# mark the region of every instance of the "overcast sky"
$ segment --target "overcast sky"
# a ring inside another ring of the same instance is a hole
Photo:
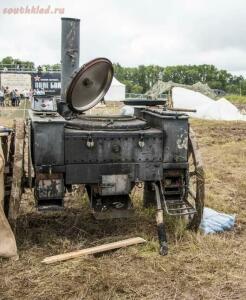
[[[0,59],[9,55],[17,58],[34,61],[36,65],[47,63],[52,64],[60,61],[60,17],[75,17],[81,19],[81,64],[95,57],[104,56],[125,66],[136,66],[140,64],[157,64],[162,66],[182,64],[213,64],[220,68],[246,75],[246,0],[240,0],[148,0],[82,0],[50,1],[42,0],[36,1],[0,0]],[[3,14],[4,8],[10,8],[27,7],[38,6],[45,8],[64,8],[64,14]]]

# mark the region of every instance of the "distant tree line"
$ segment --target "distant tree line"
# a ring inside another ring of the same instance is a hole
[[[168,81],[172,81],[178,83],[191,85],[199,81],[208,84],[210,88],[223,90],[228,93],[246,95],[246,80],[244,80],[243,76],[234,76],[225,70],[219,70],[213,65],[209,65],[205,64],[201,65],[183,65],[163,67],[154,65],[145,66],[141,65],[137,67],[123,67],[118,63],[114,64],[115,77],[120,81],[126,85],[126,93],[144,93],[152,87],[157,80]]]
[[[0,65],[1,67],[5,67],[8,69],[12,69],[10,68],[14,67],[21,70],[33,70],[35,69],[35,65],[34,62],[29,61],[25,61],[11,57],[12,56],[7,56],[0,61]],[[39,69],[43,71],[57,71],[61,69],[61,64],[43,64],[45,65],[37,66],[37,69]]]
[[[228,93],[246,95],[246,80],[241,76],[234,76],[225,70],[219,70],[213,65],[209,65],[205,64],[201,65],[182,65],[162,67],[155,65],[151,65],[147,66],[141,65],[137,67],[124,67],[117,63],[114,66],[115,77],[120,81],[126,85],[126,93],[144,93],[150,89],[158,80],[167,81],[172,81],[178,83],[191,85],[199,81],[208,84],[210,88],[223,90]],[[35,64],[30,61],[24,61],[8,56],[0,60],[0,65],[19,66],[20,69],[35,69]],[[45,64],[37,67],[37,69],[49,71],[57,71],[61,69],[61,65],[59,64]]]
[[[24,61],[17,58],[14,58],[10,56],[7,56],[0,61],[0,65],[5,66],[7,68],[13,66],[18,67],[20,69],[34,69],[34,63],[30,61]]]

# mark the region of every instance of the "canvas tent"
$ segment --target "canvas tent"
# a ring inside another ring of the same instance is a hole
[[[208,85],[199,82],[195,84],[191,85],[187,85],[175,83],[171,81],[167,82],[158,81],[145,95],[151,99],[156,99],[160,95],[164,93],[168,93],[171,97],[171,103],[174,108],[185,109],[195,109],[196,113],[186,112],[191,116],[196,118],[212,120],[220,120],[231,121],[235,120],[242,121],[246,121],[246,116],[241,113],[237,108],[237,107],[227,100],[228,99],[222,98],[216,101],[216,95],[213,90],[210,89]],[[122,108],[122,114],[129,115],[133,114],[133,108],[126,106]]]
[[[210,89],[208,85],[200,82],[192,85],[187,85],[175,83],[171,81],[167,82],[158,81],[145,95],[153,99],[157,98],[159,94],[165,93],[169,93],[171,96],[173,108],[190,109],[194,109],[198,112],[194,113],[188,113],[190,116],[202,119],[217,120],[226,120],[228,121],[233,120],[246,121],[246,116],[240,113],[237,107],[224,98],[216,100],[217,96],[214,92],[214,90]]]
[[[195,109],[197,113],[190,113],[191,116],[202,119],[215,120],[236,121],[234,120],[242,121],[246,121],[246,116],[240,113],[236,106],[224,98],[218,100],[214,100],[202,94],[202,93],[179,87],[174,87],[172,90],[172,96],[173,104],[174,108]]]
[[[105,96],[105,100],[108,101],[120,101],[125,100],[125,89],[126,89],[125,85],[121,83],[114,77],[112,81],[112,83],[106,95]]]

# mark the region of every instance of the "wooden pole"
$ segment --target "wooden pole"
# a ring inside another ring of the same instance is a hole
[[[16,241],[15,242],[15,237],[12,231],[4,212],[4,174],[5,160],[2,147],[1,136],[0,137],[0,257],[11,257],[18,260]]]
[[[105,244],[98,246],[80,250],[75,251],[63,254],[47,257],[41,261],[43,262],[41,263],[49,264],[53,263],[67,260],[85,255],[94,254],[102,252],[110,251],[111,250],[129,246],[136,244],[144,243],[147,241],[139,237],[134,237],[136,238],[132,238],[111,243]]]

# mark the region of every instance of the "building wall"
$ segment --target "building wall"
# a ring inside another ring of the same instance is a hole
[[[0,87],[4,87],[8,86],[10,90],[14,89],[18,89],[19,91],[26,90],[30,90],[31,88],[31,76],[30,74],[12,73],[1,73],[0,76]]]

